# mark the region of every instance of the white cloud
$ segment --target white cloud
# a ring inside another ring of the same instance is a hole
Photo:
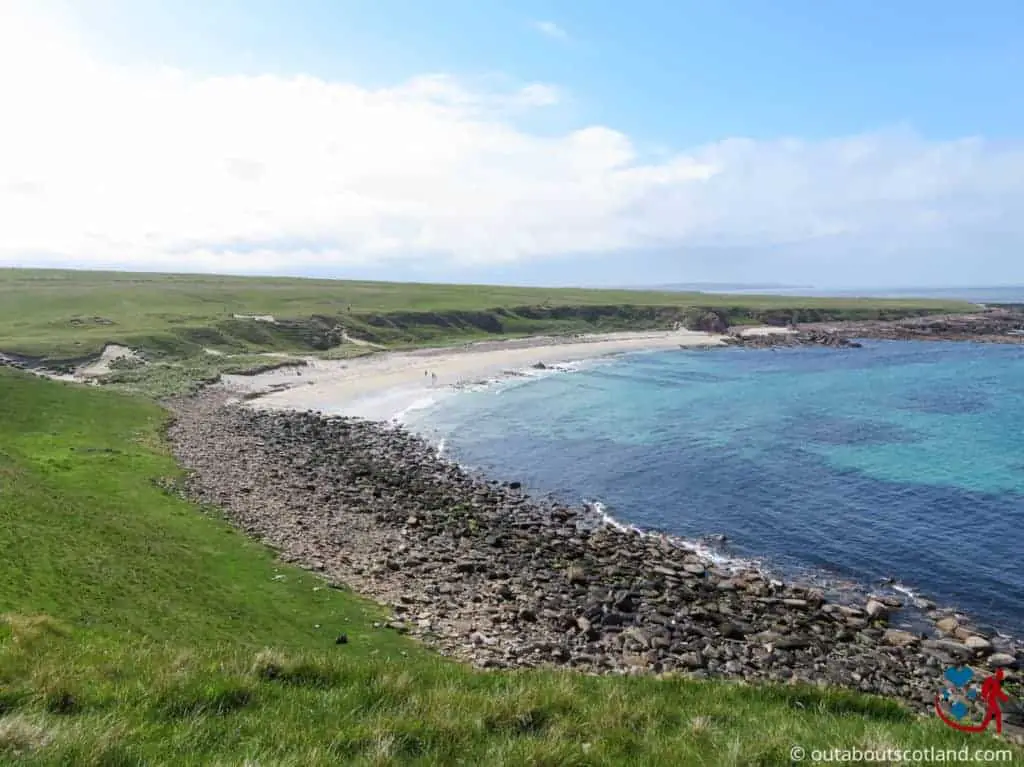
[[[560,26],[556,23],[552,21],[542,21],[533,21],[533,26],[541,33],[553,39],[560,40],[568,40],[570,35]]]
[[[522,113],[558,104],[559,90],[541,83],[510,90],[471,86],[444,75],[421,76],[392,88],[372,89],[309,77],[198,77],[176,71],[126,71],[103,65],[74,43],[22,15],[0,20],[0,224],[0,263],[136,264],[141,267],[263,272],[374,263],[485,265],[584,253],[608,254],[645,248],[758,247],[797,244],[820,262],[862,251],[925,251],[998,230],[1001,242],[1024,244],[1024,148],[977,139],[929,142],[906,128],[824,141],[728,139],[649,161],[626,135],[607,126],[589,126],[551,137],[517,127]]]

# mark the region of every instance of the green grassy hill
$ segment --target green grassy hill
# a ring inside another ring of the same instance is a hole
[[[892,702],[837,691],[647,678],[593,678],[562,672],[484,673],[447,660],[384,627],[381,608],[303,571],[276,563],[273,554],[173,492],[181,476],[161,437],[166,413],[151,401],[104,389],[54,383],[0,367],[0,764],[123,765],[549,764],[788,765],[790,748],[990,747],[994,740],[959,735],[934,722],[921,722]],[[133,346],[164,362],[116,373],[111,379],[155,395],[169,394],[222,372],[268,363],[248,353],[273,350],[351,354],[367,351],[339,338],[338,327],[360,338],[398,347],[532,333],[655,327],[694,320],[711,309],[733,323],[900,316],[970,309],[966,304],[463,286],[0,269],[0,351],[60,361],[88,358],[109,342]],[[234,315],[274,315],[274,324]],[[234,356],[209,356],[208,347]]]
[[[928,300],[805,298],[782,296],[739,296],[671,292],[532,288],[187,275],[136,274],[116,272],[0,269],[0,351],[58,360],[74,360],[97,354],[106,343],[121,343],[157,354],[186,357],[210,348],[234,353],[274,350],[325,350],[341,343],[334,329],[339,325],[358,338],[391,345],[418,345],[524,334],[666,327],[677,321],[690,325],[711,309],[732,323],[891,318],[920,314],[970,310],[971,304]],[[277,324],[238,317],[234,315],[273,315]]]
[[[160,436],[166,413],[153,403],[104,390],[57,383],[0,369],[0,704],[0,764],[86,765],[340,765],[440,764],[515,765],[789,765],[791,748],[1006,747],[986,737],[959,734],[934,721],[920,721],[890,701],[796,686],[754,687],[677,679],[587,677],[561,672],[481,673],[439,657],[375,623],[383,617],[378,608],[301,570],[276,564],[271,553],[232,530],[212,513],[169,493],[179,473]]]

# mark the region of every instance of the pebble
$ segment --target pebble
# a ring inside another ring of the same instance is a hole
[[[226,394],[211,388],[200,396],[171,402],[176,418],[169,434],[178,460],[189,470],[188,493],[193,499],[219,505],[235,526],[275,547],[286,562],[321,565],[326,582],[361,593],[406,614],[383,627],[416,635],[441,651],[487,669],[560,665],[591,673],[665,673],[677,670],[689,676],[837,684],[896,698],[923,712],[942,684],[943,664],[987,655],[987,664],[1018,676],[1017,645],[996,648],[975,633],[963,640],[924,639],[901,629],[879,627],[901,603],[896,598],[873,594],[861,606],[831,602],[816,590],[769,578],[753,569],[733,573],[701,558],[686,541],[608,526],[590,509],[529,496],[518,483],[501,484],[441,459],[429,443],[396,427],[368,421],[304,413],[263,411],[225,404]],[[948,637],[960,623],[945,613],[938,623]]]

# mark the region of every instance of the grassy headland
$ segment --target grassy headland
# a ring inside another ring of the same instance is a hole
[[[971,309],[968,303],[924,300],[850,299],[720,295],[696,293],[453,285],[74,271],[0,269],[0,351],[57,361],[79,360],[99,353],[106,343],[124,344],[155,356],[192,357],[208,349],[237,354],[273,351],[325,351],[346,345],[342,331],[356,338],[390,346],[440,344],[503,336],[670,327],[676,321],[693,328],[710,310],[731,324],[804,322],[849,319],[883,319]],[[253,319],[249,316],[273,316],[275,323]]]
[[[186,764],[277,765],[360,764],[789,764],[791,748],[978,748],[1003,744],[919,720],[892,702],[835,690],[646,678],[598,678],[551,671],[484,673],[450,662],[384,627],[382,609],[309,573],[275,562],[274,554],[174,492],[182,478],[161,437],[167,413],[150,400],[110,390],[58,383],[0,368],[0,677],[0,763],[100,765]],[[732,323],[892,317],[968,310],[967,304],[914,301],[843,300],[616,291],[567,290],[57,271],[0,270],[0,350],[54,362],[88,359],[112,342],[143,350],[151,362],[144,368],[122,365],[107,380],[159,397],[220,375],[274,363],[260,352],[281,351],[345,356],[369,351],[343,335],[390,346],[440,344],[497,336],[645,328],[695,322],[711,310]],[[274,315],[274,323],[234,315]]]
[[[0,370],[0,622],[0,763],[103,765],[531,764],[538,765],[657,764],[789,765],[791,748],[1006,748],[987,737],[959,734],[934,721],[921,722],[892,702],[839,691],[652,678],[600,678],[553,672],[486,673],[438,658],[405,638],[373,624],[383,616],[378,608],[303,571],[276,563],[271,553],[172,492],[180,473],[162,442],[165,412],[147,400]]]

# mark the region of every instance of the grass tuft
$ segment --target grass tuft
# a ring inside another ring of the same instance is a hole
[[[273,649],[267,648],[256,654],[251,669],[251,673],[262,679],[270,681],[278,679],[290,662],[288,658],[281,652]]]
[[[306,659],[290,659],[280,652],[267,648],[256,655],[251,672],[263,680],[286,684],[325,689],[342,683],[342,675],[338,669],[329,667],[322,663]]]
[[[247,682],[225,679],[206,681],[191,679],[185,682],[171,686],[167,689],[160,691],[156,696],[153,708],[155,714],[161,719],[178,719],[202,716],[224,716],[238,711],[250,705],[254,698],[254,690]]]
[[[766,700],[781,703],[796,709],[812,710],[825,715],[844,716],[854,714],[895,722],[904,722],[914,720],[914,715],[895,701],[875,696],[864,696],[848,690],[837,688],[814,688],[807,686],[780,685],[763,687],[761,693]]]
[[[13,758],[23,757],[48,745],[53,737],[52,732],[37,720],[20,714],[14,714],[0,717],[0,755]]]
[[[68,636],[68,629],[49,616],[45,615],[28,616],[11,613],[0,615],[0,624],[7,629],[6,633],[15,648],[27,652],[42,643],[55,638],[63,638]]]

